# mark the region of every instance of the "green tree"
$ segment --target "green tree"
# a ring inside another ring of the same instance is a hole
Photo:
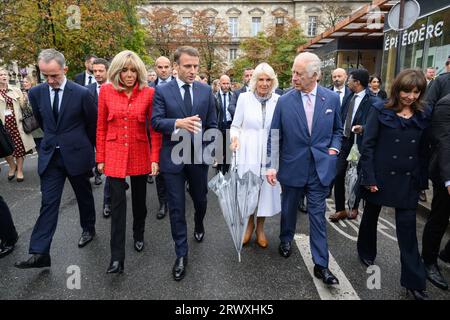
[[[240,46],[242,53],[241,57],[234,61],[231,73],[237,77],[240,77],[246,67],[254,67],[262,62],[267,62],[273,67],[278,77],[280,87],[286,88],[291,86],[291,70],[293,61],[297,53],[297,48],[307,42],[297,22],[293,18],[285,17],[285,24],[279,24],[268,28],[265,33],[260,32],[257,36],[244,40]]]
[[[64,53],[69,67],[69,77],[84,69],[84,56],[90,52],[102,57],[111,58],[120,51],[126,49],[134,50],[141,54],[145,53],[143,45],[144,38],[135,19],[131,18],[135,14],[135,7],[140,1],[134,0],[125,2],[117,0],[99,0],[95,1],[83,0],[78,0],[75,5],[73,0],[17,0],[8,2],[7,7],[0,10],[6,9],[0,27],[0,60],[6,63],[17,61],[20,66],[24,66],[36,63],[36,58],[41,50],[47,48],[54,48]]]

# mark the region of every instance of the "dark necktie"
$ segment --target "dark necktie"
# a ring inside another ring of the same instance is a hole
[[[181,87],[183,87],[185,91],[184,96],[184,103],[188,116],[191,116],[192,114],[192,103],[190,91],[190,85],[188,84],[186,84]]]
[[[349,104],[348,113],[347,111],[346,119],[344,125],[344,136],[348,138],[349,136],[350,138],[351,131],[352,117],[356,99],[357,95],[354,95],[351,100]]]
[[[224,123],[227,123],[227,113],[226,96],[228,94],[224,93],[223,93],[223,119]]]
[[[55,121],[56,122],[58,121],[59,109],[59,92],[60,88],[56,88],[52,90],[54,91],[54,98],[52,107],[53,111],[53,113]]]
[[[88,78],[88,85],[92,83],[92,77],[91,74]]]

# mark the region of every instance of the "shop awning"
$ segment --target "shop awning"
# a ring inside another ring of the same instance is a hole
[[[392,6],[396,4],[398,0],[394,1],[386,0],[374,0],[371,4],[365,5],[349,16],[338,23],[333,27],[312,39],[304,45],[300,46],[297,51],[299,52],[312,51],[325,45],[333,41],[338,38],[347,37],[370,38],[368,39],[383,37],[384,22],[385,14],[388,13]]]

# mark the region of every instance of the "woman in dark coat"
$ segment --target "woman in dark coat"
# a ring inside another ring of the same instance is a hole
[[[386,100],[387,98],[387,92],[380,88],[382,83],[380,77],[376,75],[372,75],[369,79],[369,94],[372,96],[378,97],[383,100]]]
[[[376,245],[377,223],[380,211],[382,206],[395,207],[396,230],[401,256],[401,285],[417,299],[421,300],[429,298],[425,292],[426,284],[426,278],[424,266],[419,253],[416,232],[416,211],[420,190],[426,189],[427,181],[427,147],[425,139],[422,139],[424,129],[429,125],[430,111],[422,106],[422,100],[426,87],[426,79],[420,70],[408,69],[401,72],[395,79],[391,89],[391,99],[385,104],[381,102],[370,110],[363,139],[360,163],[361,167],[361,174],[362,196],[366,201],[363,215],[360,226],[357,244],[358,252],[361,261],[368,266],[373,264],[376,256]]]

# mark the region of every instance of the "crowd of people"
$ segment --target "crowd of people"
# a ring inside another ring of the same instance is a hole
[[[78,203],[82,233],[78,245],[81,249],[95,238],[96,215],[90,178],[98,185],[104,183],[103,218],[111,218],[110,262],[106,273],[123,273],[125,265],[127,189],[131,188],[133,223],[133,248],[140,253],[144,249],[147,185],[156,182],[159,205],[157,220],[169,216],[176,257],[172,270],[174,280],[179,281],[185,278],[189,253],[186,214],[186,193],[191,196],[194,206],[194,240],[201,243],[207,234],[203,222],[207,211],[208,171],[211,165],[224,174],[229,171],[232,160],[227,149],[231,150],[239,177],[249,171],[262,178],[257,207],[249,218],[242,245],[250,243],[254,232],[259,247],[265,248],[269,245],[264,230],[265,219],[280,214],[280,241],[278,249],[281,256],[287,258],[291,255],[299,207],[307,211],[310,227],[310,242],[315,276],[328,285],[339,285],[339,279],[330,271],[326,225],[326,200],[334,189],[335,211],[328,217],[332,222],[357,218],[363,209],[356,250],[361,262],[368,267],[375,264],[377,223],[382,206],[394,207],[401,264],[401,284],[416,299],[427,300],[426,279],[445,291],[449,286],[440,272],[436,258],[450,262],[450,243],[438,251],[449,220],[450,194],[450,72],[437,77],[415,69],[405,69],[397,75],[388,94],[381,88],[381,79],[364,69],[346,70],[339,68],[332,72],[333,85],[327,88],[320,85],[322,61],[313,53],[300,53],[292,64],[292,86],[283,90],[278,87],[278,80],[273,68],[265,62],[243,71],[243,86],[233,88],[230,77],[225,74],[208,86],[208,76],[199,73],[200,56],[195,48],[184,46],[175,50],[172,61],[164,56],[157,58],[153,69],[148,69],[138,55],[128,50],[119,53],[110,61],[90,55],[85,58],[85,70],[71,81],[66,78],[67,68],[64,55],[53,49],[42,50],[38,58],[39,69],[46,82],[36,86],[32,78],[24,78],[22,91],[8,85],[8,72],[0,67],[0,119],[14,145],[14,152],[5,157],[9,165],[8,180],[24,181],[23,164],[26,155],[36,148],[42,196],[40,212],[30,239],[29,258],[14,265],[20,269],[51,267],[50,248],[56,228],[61,197],[66,179],[70,181]],[[0,196],[0,258],[12,252],[18,237],[6,202]],[[424,231],[421,254],[416,234],[416,210],[421,193],[428,188],[428,179],[433,181],[434,194],[431,212]],[[346,191],[347,158],[355,144],[361,152],[354,202],[349,207]],[[30,107],[41,128],[30,133],[24,132],[22,110]],[[221,133],[214,141],[201,141],[200,149],[194,146],[195,135],[202,137],[211,128]],[[213,152],[211,159],[204,157],[204,151],[212,145],[223,152]],[[188,140],[187,148],[177,151],[180,138]]]

